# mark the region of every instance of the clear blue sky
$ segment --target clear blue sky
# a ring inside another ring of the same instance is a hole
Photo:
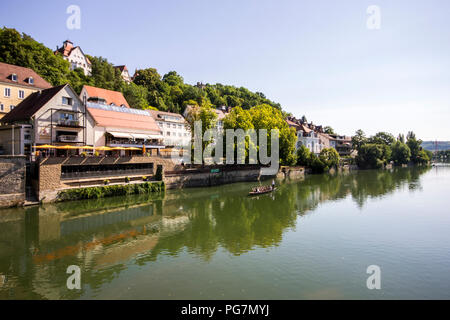
[[[126,64],[132,72],[135,68],[156,67],[161,75],[173,69],[181,74],[187,83],[204,82],[230,84],[265,93],[267,97],[282,104],[283,108],[299,117],[304,114],[316,124],[330,125],[342,134],[351,134],[360,127],[369,134],[384,130],[397,134],[413,130],[424,140],[450,140],[450,0],[346,0],[286,1],[242,0],[126,1],[32,1],[16,0],[3,3],[0,13],[0,24],[29,34],[52,49],[68,38],[90,55],[106,57],[113,64]],[[72,4],[79,5],[82,13],[80,30],[68,30],[66,8]],[[366,12],[368,5],[378,5],[381,10],[381,30],[369,30],[366,25],[368,16]]]

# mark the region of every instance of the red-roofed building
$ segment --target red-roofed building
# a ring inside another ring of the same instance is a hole
[[[113,67],[120,71],[122,78],[126,83],[131,83],[132,79],[126,66],[124,65],[120,66],[117,66]]]
[[[55,54],[61,54],[65,60],[69,61],[71,65],[71,70],[74,70],[76,68],[83,68],[85,75],[90,75],[92,71],[91,63],[87,57],[83,52],[79,46],[74,47],[73,43],[69,40],[66,40],[61,48],[57,47]]]
[[[0,119],[11,110],[18,105],[31,94],[40,90],[51,88],[51,85],[35,72],[32,69],[0,62]]]
[[[80,98],[83,100],[86,94],[86,100],[89,102],[114,106],[130,108],[130,106],[121,92],[115,91],[84,85],[80,94]]]

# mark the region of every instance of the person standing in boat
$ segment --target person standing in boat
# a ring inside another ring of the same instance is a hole
[[[275,182],[273,178],[272,183],[272,190],[276,189],[275,188]]]

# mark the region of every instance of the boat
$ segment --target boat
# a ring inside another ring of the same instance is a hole
[[[259,191],[256,191],[256,189],[258,188],[253,188],[253,190],[247,195],[252,196],[259,195],[269,193],[276,190],[277,189],[276,187],[272,188],[272,186],[267,186],[263,187],[258,187],[259,189]],[[254,189],[255,191],[253,191]]]

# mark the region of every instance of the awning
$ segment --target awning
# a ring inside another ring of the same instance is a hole
[[[133,139],[133,135],[129,134],[131,133],[117,132],[109,131],[107,132],[116,138],[124,138]]]
[[[132,136],[136,139],[145,139],[143,140],[149,139],[149,136],[145,134],[137,134],[133,133]]]
[[[148,139],[163,139],[165,138],[161,135],[147,135]]]

